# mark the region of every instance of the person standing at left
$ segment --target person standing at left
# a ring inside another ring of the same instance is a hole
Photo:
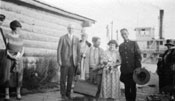
[[[62,98],[62,99],[66,100],[71,99],[71,91],[72,83],[75,71],[79,64],[80,59],[80,55],[79,40],[76,36],[73,35],[73,29],[72,25],[68,25],[67,29],[68,31],[69,32],[65,35],[61,36],[58,44],[57,53],[57,60],[58,64],[60,67],[60,74],[61,72],[60,79],[60,89],[61,87],[60,91]],[[66,80],[67,82],[67,87],[66,84]]]
[[[3,78],[4,80],[4,75],[2,74],[4,74],[5,60],[7,55],[6,52],[6,41],[3,30],[1,27],[1,26],[3,23],[5,19],[5,15],[1,14],[0,15],[0,88],[4,88],[2,86],[4,82]]]
[[[6,38],[7,42],[7,53],[6,66],[4,71],[5,71],[4,79],[5,83],[5,100],[9,100],[10,99],[9,92],[9,88],[10,86],[14,87],[18,87],[16,89],[17,95],[17,99],[20,100],[21,98],[21,90],[23,75],[23,57],[22,59],[24,52],[23,41],[20,35],[20,31],[22,27],[22,26],[19,21],[15,20],[10,23],[10,27],[12,31],[9,34],[8,33]],[[12,81],[12,84],[14,85],[11,85],[10,81]],[[11,76],[12,75],[14,76]]]

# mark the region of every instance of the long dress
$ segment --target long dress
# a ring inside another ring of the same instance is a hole
[[[87,77],[88,79],[89,73],[89,46],[85,43],[81,42],[80,44],[80,48],[81,60],[81,70],[80,79],[85,80]]]
[[[101,88],[100,97],[103,98],[112,98],[118,100],[116,99],[120,99],[120,93],[121,95],[120,88],[119,72],[119,70],[118,66],[114,66],[116,67],[113,66],[113,68],[112,66],[110,71],[108,68],[103,68],[102,81]],[[113,51],[108,50],[105,52],[105,56],[104,59],[111,62],[113,64],[117,64],[119,65],[121,62],[120,56],[118,51],[117,50],[113,50]]]
[[[15,60],[11,58],[8,55],[6,61],[6,66],[4,71],[5,75],[4,74],[5,87],[20,87],[22,86],[23,72],[23,60],[22,58],[18,60]],[[7,50],[8,50],[10,54],[14,54],[15,56],[18,52],[22,52],[23,46],[23,41],[21,37],[19,36],[20,37],[15,37],[10,34],[8,34],[7,39],[8,40],[7,43]]]

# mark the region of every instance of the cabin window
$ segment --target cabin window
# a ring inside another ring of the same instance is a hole
[[[160,41],[160,45],[163,45],[163,41]]]

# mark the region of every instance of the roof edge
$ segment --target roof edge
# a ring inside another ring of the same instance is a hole
[[[38,5],[34,5],[31,3],[26,1],[18,0],[1,0],[3,1],[12,3],[17,4],[21,6],[29,7],[32,8],[43,11],[58,15],[61,15],[68,18],[74,19],[85,22],[90,22],[94,24],[96,21],[94,20],[80,15],[66,11],[64,10],[50,5],[39,1],[37,0],[31,0],[37,3],[41,4],[45,6],[47,6],[53,9],[56,9],[54,10],[48,9],[40,6]],[[57,10],[59,11],[54,11]]]

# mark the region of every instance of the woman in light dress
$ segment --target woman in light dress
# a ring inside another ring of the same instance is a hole
[[[21,98],[21,91],[23,75],[23,55],[24,53],[23,40],[20,35],[20,31],[22,26],[19,21],[15,20],[10,23],[11,33],[7,35],[6,40],[7,38],[7,53],[6,66],[4,71],[5,73],[4,77],[5,85],[5,100],[8,101],[10,100],[9,89],[9,87],[16,87],[17,97],[18,100],[22,99]]]
[[[80,66],[81,64],[80,68],[81,66],[80,70],[81,69],[80,79],[83,80],[87,79],[89,76],[89,49],[91,45],[87,40],[88,35],[83,31],[85,30],[82,30],[81,38],[80,43],[80,47],[81,61]]]
[[[105,51],[104,60],[103,59],[104,66],[102,76],[102,81],[100,95],[101,98],[111,98],[117,100],[121,99],[120,98],[120,93],[121,95],[120,88],[119,72],[119,68],[118,68],[121,63],[121,61],[119,53],[117,49],[118,45],[116,41],[114,40],[110,40],[108,44],[109,45],[109,49]]]

